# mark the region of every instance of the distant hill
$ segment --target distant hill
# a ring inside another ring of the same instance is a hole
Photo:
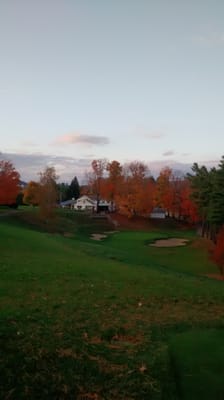
[[[185,175],[187,173],[192,172],[191,167],[192,169],[193,163],[184,163],[178,162],[174,160],[162,160],[160,161],[155,161],[149,162],[149,168],[152,175],[156,178],[159,174],[162,168],[166,167],[170,167],[176,173]],[[198,162],[199,165],[205,165],[207,168],[211,168],[218,165],[219,161],[215,160],[211,160],[211,161]],[[194,161],[197,162],[197,160]]]
[[[22,183],[26,185],[29,180],[33,180],[37,181],[39,178],[38,174],[47,164],[55,165],[57,173],[61,182],[69,182],[74,176],[74,170],[80,180],[78,181],[85,183],[86,177],[86,171],[91,170],[91,163],[92,159],[88,158],[77,158],[60,156],[37,154],[33,154],[1,153],[1,158],[7,159],[12,161],[15,167],[23,178]],[[186,163],[168,159],[154,161],[150,161],[150,153],[149,156],[149,160],[141,160],[146,162],[152,175],[156,178],[159,174],[162,168],[168,166],[178,173],[186,174],[186,173],[191,171],[193,163]],[[199,166],[204,165],[209,168],[218,165],[219,160],[214,160],[202,161],[194,160],[194,162],[198,162]],[[126,162],[119,160],[123,164]],[[129,163],[132,160],[128,160]]]

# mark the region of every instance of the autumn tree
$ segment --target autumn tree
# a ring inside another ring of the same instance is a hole
[[[99,210],[99,205],[101,194],[101,186],[105,170],[106,170],[107,162],[107,160],[105,159],[96,159],[98,160],[93,160],[91,164],[92,168],[92,174],[89,175],[90,182],[89,180],[89,182],[92,187],[92,190],[96,197],[96,203],[97,201],[96,207],[97,213]]]
[[[191,222],[196,221],[196,207],[190,198],[191,192],[189,182],[183,174],[178,171],[173,171],[169,177],[168,188],[167,192],[164,197],[165,208],[169,216],[171,216],[177,219],[183,219],[191,221]]]
[[[13,164],[9,161],[1,160],[0,163],[0,204],[5,205],[16,206],[16,201],[18,193],[19,195],[20,185],[20,176],[18,172],[16,170]]]
[[[182,191],[184,184],[184,179],[182,174],[181,174],[177,171],[172,171],[171,178],[170,176],[169,195],[168,202],[167,202],[169,207],[168,212],[173,217],[177,219],[182,219],[183,215],[182,214],[182,199],[181,197]]]
[[[189,180],[185,177],[182,181],[180,193],[180,215],[183,219],[184,220],[194,224],[198,222],[200,218],[199,217],[197,205],[195,203],[192,199],[192,191]]]
[[[40,199],[41,189],[40,182],[30,181],[23,191],[23,201],[26,205],[27,204],[35,206],[39,205]]]
[[[56,205],[58,197],[57,185],[56,182],[58,178],[54,167],[46,167],[44,171],[40,173],[40,199],[39,203],[40,211],[40,215],[45,219],[51,218],[54,214],[54,209]]]
[[[122,188],[119,199],[120,207],[129,217],[136,215],[142,215],[150,212],[152,207],[152,193],[150,193],[149,186],[150,180],[149,173],[147,165],[139,161],[135,161],[126,165],[123,169],[123,181]]]
[[[113,205],[115,200],[118,195],[121,188],[122,180],[122,166],[118,161],[114,160],[111,162],[107,163],[107,164],[106,168],[108,173],[106,191],[107,189],[106,197],[112,204],[112,208],[113,210]]]
[[[159,175],[156,181],[156,188],[154,200],[155,202],[155,206],[157,206],[165,209],[168,213],[171,211],[173,202],[173,191],[171,185],[172,170],[168,167],[166,167],[161,170]]]

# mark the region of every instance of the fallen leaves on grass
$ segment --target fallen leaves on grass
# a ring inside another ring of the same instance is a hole
[[[89,333],[85,332],[83,334],[84,339],[87,340],[88,340],[88,334]]]
[[[141,364],[140,368],[139,366],[139,370],[141,373],[145,373],[143,372],[147,371],[147,366],[145,364]]]
[[[57,353],[59,358],[67,357],[76,358],[77,358],[77,355],[72,348],[60,348],[62,349],[57,349],[56,352]]]
[[[102,338],[98,336],[94,336],[90,338],[89,337],[88,343],[91,344],[101,344],[102,342]],[[87,338],[88,340],[88,337]]]
[[[87,393],[83,394],[80,394],[77,399],[78,400],[98,400],[100,399],[98,394],[96,393]]]

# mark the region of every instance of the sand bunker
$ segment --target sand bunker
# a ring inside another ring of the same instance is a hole
[[[150,244],[150,246],[159,247],[168,247],[185,246],[188,241],[187,239],[175,238],[171,238],[167,239],[160,239],[155,241],[154,243]]]
[[[101,240],[107,237],[107,235],[103,234],[93,233],[95,234],[91,234],[91,239],[94,240],[100,241]]]
[[[110,234],[119,233],[119,231],[117,230],[112,230],[114,231],[109,231],[103,232],[106,234]]]
[[[109,231],[105,232],[102,234],[95,233],[91,234],[90,238],[93,240],[97,240],[99,241],[106,238],[109,234],[113,234],[118,232],[120,231],[117,231],[113,230],[115,231]]]

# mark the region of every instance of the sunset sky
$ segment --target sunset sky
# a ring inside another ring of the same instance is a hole
[[[55,167],[62,180],[70,180],[74,175],[83,176],[93,158],[116,159],[122,163],[137,159],[148,163],[153,169],[158,165],[190,165],[194,162],[216,164],[224,153],[224,0],[70,0],[0,0],[0,126],[1,138],[0,157],[12,159],[24,180],[37,179],[37,173],[49,163]]]

